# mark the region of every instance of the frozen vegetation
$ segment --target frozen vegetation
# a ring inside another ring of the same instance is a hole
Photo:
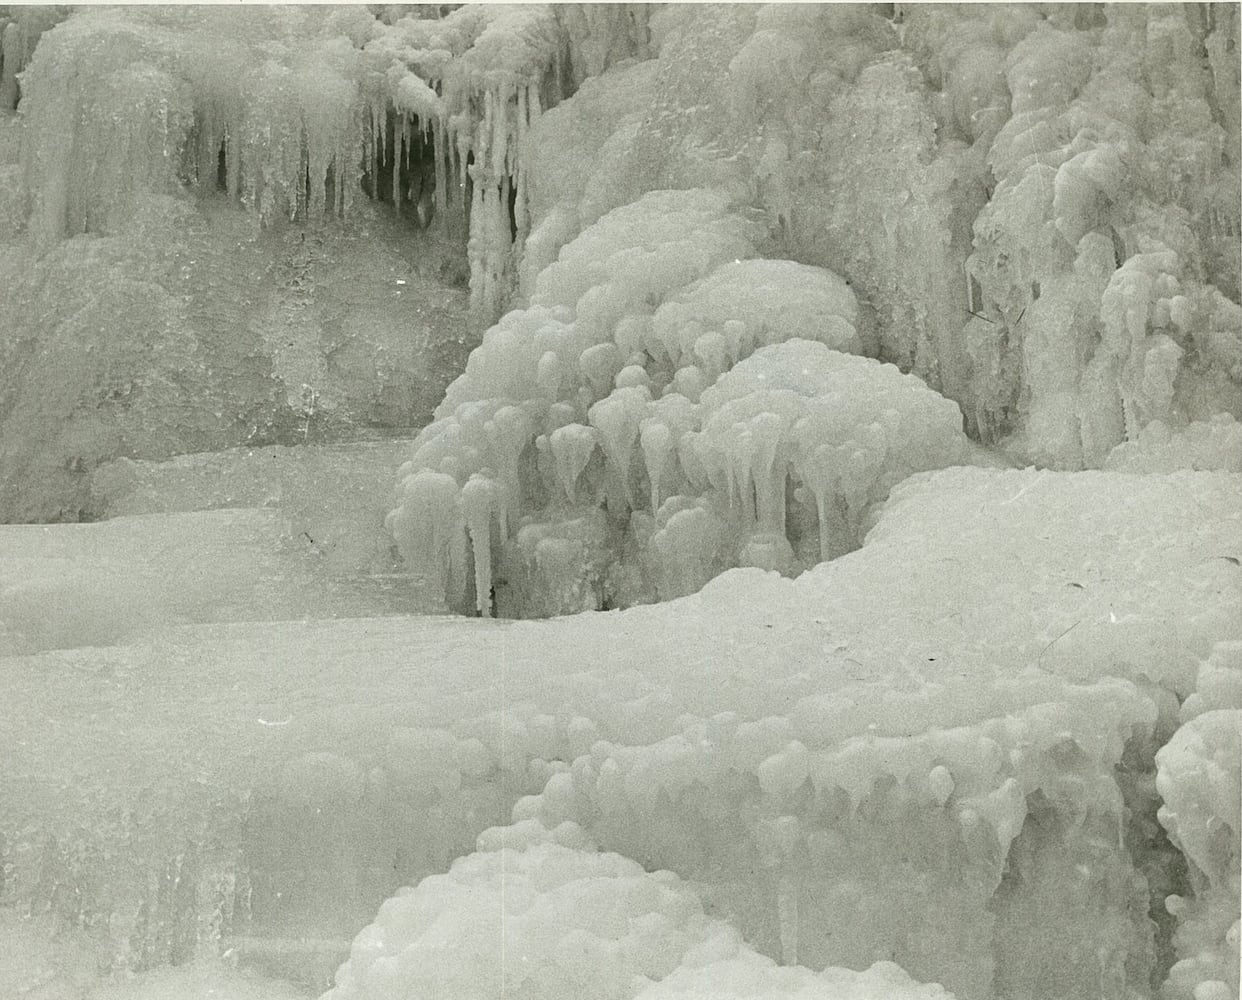
[[[0,178],[0,998],[20,1000],[267,1000],[833,998],[844,1000],[1224,1000],[1238,996],[1242,839],[1242,360],[1237,5],[675,5],[0,8]]]

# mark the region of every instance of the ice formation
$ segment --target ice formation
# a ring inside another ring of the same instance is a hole
[[[755,229],[721,192],[657,191],[612,212],[567,245],[537,280],[527,308],[511,312],[486,334],[402,471],[401,502],[389,522],[406,562],[426,574],[430,595],[452,609],[490,611],[492,589],[500,612],[512,616],[546,615],[681,596],[731,565],[756,565],[791,573],[858,546],[865,511],[910,473],[965,460],[966,443],[957,406],[893,367],[856,355],[866,340],[853,292],[836,274],[790,261],[751,259]]]
[[[0,509],[6,519],[108,515],[103,525],[15,527],[0,532],[0,758],[0,895],[94,969],[137,970],[153,996],[201,987],[157,969],[220,952],[316,984],[344,957],[332,1000],[438,995],[1076,997],[1214,1000],[1238,995],[1241,589],[1238,12],[1236,5],[676,5],[572,7],[346,8],[104,9],[0,14],[0,102],[20,104],[0,135]],[[465,360],[461,332],[433,330],[403,291],[434,240],[463,253],[481,345]],[[411,446],[393,500],[378,495],[375,454],[317,450],[313,434],[426,417],[453,370],[461,372]],[[0,993],[59,987],[93,998],[126,989],[18,957],[0,961]],[[555,622],[392,615],[393,566],[377,503],[426,609]],[[161,466],[103,461],[224,448],[280,428],[301,446],[272,456],[185,457]],[[272,255],[283,291],[267,297],[247,275]],[[334,299],[307,293],[328,268]]]

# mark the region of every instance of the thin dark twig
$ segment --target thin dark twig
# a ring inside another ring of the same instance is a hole
[[[1053,645],[1080,624],[1082,620],[1080,619],[1071,625],[1046,645],[1037,659],[1037,663],[1042,663],[1043,656]]]

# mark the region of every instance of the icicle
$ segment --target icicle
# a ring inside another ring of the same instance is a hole
[[[552,452],[558,480],[571,504],[576,504],[576,482],[589,461],[598,441],[597,432],[592,428],[574,422],[558,428],[549,435],[549,442]]]
[[[496,501],[496,489],[493,480],[475,473],[461,490],[461,506],[472,547],[475,571],[476,609],[481,617],[491,617],[492,562],[491,557],[491,523]]]
[[[666,424],[652,419],[643,421],[640,433],[640,443],[643,453],[651,491],[651,511],[654,516],[660,508],[660,482],[664,469],[668,466],[676,447],[670,429]]]
[[[434,194],[436,213],[441,220],[441,231],[447,235],[448,231],[448,177],[451,166],[452,149],[448,140],[444,121],[439,117],[431,122],[430,131],[433,143],[435,182]],[[425,124],[423,135],[425,142],[428,131]]]
[[[796,866],[796,849],[801,839],[800,823],[795,815],[783,815],[775,819],[762,821],[758,832],[758,846],[762,863],[769,869],[775,869],[779,930],[783,965],[798,965],[799,905],[799,881]]]
[[[829,513],[829,501],[833,494],[835,478],[832,472],[834,462],[832,449],[827,445],[821,445],[797,466],[796,471],[805,486],[815,498],[818,519],[819,539],[819,561],[823,562],[832,558],[832,535],[828,517]]]
[[[455,480],[451,476],[424,470],[407,479],[403,487],[404,503],[391,517],[389,525],[403,557],[410,566],[429,568],[435,576],[428,580],[434,600],[451,605],[457,600],[464,583],[461,576],[465,561],[465,537],[458,507],[460,491]]]
[[[501,177],[508,173],[508,124],[507,117],[509,89],[506,85],[493,95],[493,91],[487,91],[489,99],[489,110],[487,123],[491,137],[491,171],[494,177]]]
[[[799,895],[799,881],[792,864],[783,865],[778,878],[778,916],[782,954],[782,964],[790,966],[798,965]]]
[[[484,261],[486,234],[486,222],[484,216],[484,187],[479,181],[476,173],[469,213],[469,234],[467,244],[467,252],[470,268],[470,309],[476,316],[482,312],[485,299],[486,270]],[[477,166],[470,169],[477,171]]]
[[[469,169],[470,137],[459,128],[454,127],[452,147],[456,158],[457,167],[458,189],[460,196],[462,219],[468,219],[468,214],[472,206],[469,182],[470,178]]]
[[[520,508],[522,498],[519,468],[522,452],[533,436],[533,429],[527,415],[518,407],[506,406],[498,410],[485,426],[485,430],[492,467],[498,471],[502,496],[505,502],[505,509]],[[502,540],[507,537],[507,522],[502,527]]]
[[[405,113],[398,113],[399,127],[394,129],[392,179],[392,198],[395,214],[401,216],[400,178],[403,154],[406,148],[407,126],[407,117]]]
[[[642,386],[615,390],[609,397],[594,404],[587,413],[590,421],[600,433],[601,447],[620,488],[620,497],[627,508],[633,509],[634,505],[629,486],[629,469],[634,445],[638,435],[638,423],[650,398],[649,392]]]
[[[785,532],[785,502],[784,489],[785,471],[782,463],[779,476],[775,475],[776,455],[784,428],[783,421],[774,413],[764,411],[751,420],[749,426],[754,446],[751,458],[751,474],[754,485],[756,504],[756,519],[761,530],[776,532],[783,536]]]
[[[606,342],[589,347],[580,355],[578,363],[579,369],[589,382],[596,399],[602,398],[607,395],[615,377],[622,367],[622,359],[620,351],[614,343]]]

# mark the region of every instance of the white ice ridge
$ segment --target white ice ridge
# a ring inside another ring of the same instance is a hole
[[[756,565],[792,573],[858,546],[866,509],[912,472],[955,464],[968,456],[958,408],[913,377],[858,354],[865,342],[856,301],[845,281],[827,271],[789,261],[750,259],[754,229],[718,191],[655,192],[608,214],[569,244],[537,280],[527,309],[511,312],[487,332],[401,471],[400,503],[388,520],[406,562],[425,576],[432,598],[455,610],[490,611],[492,588],[503,613],[528,617],[682,596],[730,565]]]

